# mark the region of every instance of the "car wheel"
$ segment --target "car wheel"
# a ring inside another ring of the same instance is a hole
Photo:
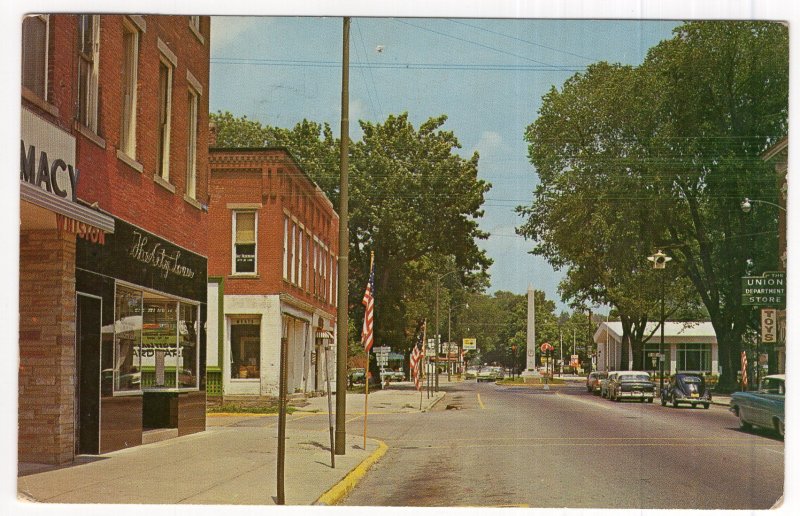
[[[677,400],[673,394],[672,399],[672,406],[675,408],[677,408],[679,404]]]
[[[695,403],[693,403],[691,404],[692,408],[696,408],[697,406],[697,404]]]
[[[739,427],[741,430],[748,431],[752,430],[752,424],[744,420],[741,411],[738,411],[739,423]]]
[[[779,419],[776,418],[774,422],[774,427],[776,432],[781,439],[785,439],[784,438],[785,427],[784,422]]]
[[[710,405],[709,403],[704,403],[703,406],[704,409],[709,409]]]
[[[648,398],[647,401],[649,403],[653,403],[653,398]]]
[[[660,397],[661,406],[664,407],[668,404],[667,403],[666,400],[662,397],[661,399]]]

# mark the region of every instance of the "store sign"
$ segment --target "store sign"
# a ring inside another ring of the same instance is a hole
[[[206,258],[156,235],[128,223],[120,219],[114,218],[114,233],[105,234],[104,245],[85,239],[77,238],[76,255],[76,266],[86,271],[148,288],[163,293],[205,303],[207,296],[207,262]]]
[[[476,338],[463,338],[462,341],[462,346],[464,350],[468,351],[477,349],[477,342]]]
[[[102,230],[85,223],[57,213],[56,216],[57,222],[57,226],[60,230],[75,234],[79,237],[99,245],[105,245],[106,232]]]
[[[761,341],[765,344],[774,344],[777,340],[777,310],[770,308],[763,308],[761,311]]]
[[[77,188],[79,173],[75,165],[75,138],[71,135],[27,110],[23,109],[21,113],[21,126],[22,132],[20,162],[20,181],[28,183],[59,197],[77,203]]]
[[[765,272],[762,276],[742,277],[741,282],[742,295],[741,304],[744,306],[755,306],[781,308],[785,308],[786,296],[786,272]]]
[[[186,278],[194,278],[196,271],[180,262],[181,251],[176,249],[172,251],[168,251],[161,243],[157,242],[149,243],[149,237],[134,229],[133,234],[134,238],[129,251],[129,255],[140,262],[148,265],[158,270],[163,278],[167,278],[171,273]]]

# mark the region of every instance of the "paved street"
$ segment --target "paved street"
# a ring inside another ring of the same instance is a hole
[[[444,385],[446,396],[430,413],[370,415],[370,436],[384,440],[390,446],[387,454],[340,505],[415,506],[486,506],[636,508],[769,509],[783,493],[784,443],[767,432],[746,433],[738,430],[736,420],[724,406],[714,405],[709,409],[673,408],[635,402],[616,403],[588,394],[581,384],[544,391],[527,387],[503,387],[490,383],[478,384],[473,381]]]

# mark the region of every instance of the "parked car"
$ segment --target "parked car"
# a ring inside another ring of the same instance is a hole
[[[493,367],[487,366],[483,366],[480,370],[477,375],[477,382],[486,381],[497,381],[496,371]]]
[[[770,375],[763,378],[757,391],[745,391],[735,392],[731,395],[730,406],[730,411],[739,418],[739,427],[743,430],[751,430],[755,426],[772,429],[783,439],[785,428],[785,375],[780,375]]]
[[[709,408],[712,397],[703,377],[700,375],[692,373],[675,373],[670,379],[667,385],[665,385],[660,394],[661,405],[665,406],[670,402],[673,407],[677,407],[681,403],[687,403],[694,407],[701,405],[706,409]]]
[[[465,379],[475,379],[477,376],[479,371],[479,367],[473,366],[471,366],[466,369],[465,374]]]
[[[495,378],[496,380],[500,380],[504,379],[505,375],[505,371],[503,367],[499,366],[495,366],[497,367],[493,367],[493,369],[495,373]]]
[[[405,373],[400,369],[396,370],[386,369],[381,374],[381,378],[384,383],[388,381],[390,382],[397,381],[405,381]]]
[[[588,374],[586,382],[587,392],[593,393],[596,392],[600,393],[600,384],[602,380],[608,377],[608,372],[604,371],[595,371]]]
[[[646,401],[652,404],[655,393],[655,384],[651,381],[649,373],[642,371],[621,371],[616,377],[610,387],[608,397],[615,401],[620,401],[624,399],[637,399],[642,402]]]
[[[609,389],[613,384],[614,381],[619,373],[620,372],[614,371],[609,373],[608,373],[607,377],[600,381],[600,393],[601,397],[605,398],[609,397]]]
[[[355,368],[350,371],[349,376],[350,385],[355,384],[360,384],[365,382],[366,374],[364,368]]]

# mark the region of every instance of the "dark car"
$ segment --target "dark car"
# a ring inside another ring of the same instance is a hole
[[[599,393],[601,388],[601,381],[608,377],[608,372],[604,371],[595,371],[590,373],[587,377],[586,384],[587,391],[592,393],[597,392]]]
[[[691,404],[692,407],[703,406],[703,408],[708,409],[710,405],[712,397],[703,377],[700,375],[692,373],[676,373],[671,377],[669,382],[664,388],[661,393],[661,405],[665,406],[670,402],[674,408],[681,403]]]

